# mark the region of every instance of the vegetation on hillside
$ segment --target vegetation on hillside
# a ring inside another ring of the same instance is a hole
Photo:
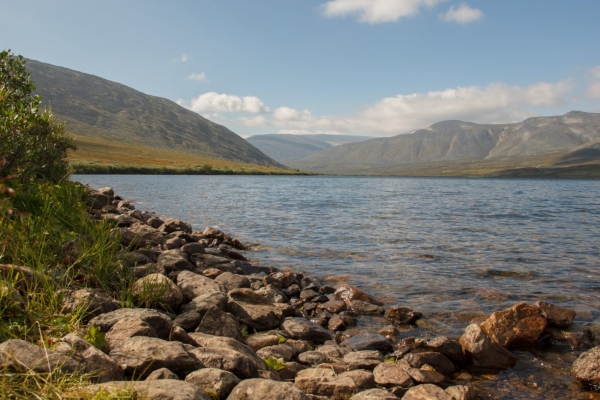
[[[39,110],[40,98],[31,94],[34,88],[30,75],[25,71],[25,59],[5,50],[0,55],[0,157],[3,167],[0,173],[0,342],[13,338],[26,340],[50,348],[56,343],[56,339],[75,331],[83,332],[83,308],[66,313],[61,305],[67,289],[84,286],[102,288],[114,293],[118,297],[126,292],[130,281],[118,260],[119,240],[105,222],[91,220],[85,201],[88,194],[87,188],[68,180],[69,167],[66,158],[66,150],[75,148],[73,142],[48,110]],[[24,371],[0,370],[0,397],[17,399],[44,398],[93,398],[82,389],[89,382],[85,374],[62,375],[58,372],[47,374]]]

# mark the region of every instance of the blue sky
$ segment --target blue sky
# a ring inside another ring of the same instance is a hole
[[[600,113],[600,1],[514,0],[329,0],[227,0],[159,1],[1,0],[0,46],[26,57],[107,78],[152,95],[168,98],[244,136],[267,133],[329,133],[391,136],[427,126],[440,120],[455,119],[486,123],[515,122],[531,116],[561,114],[573,109]]]

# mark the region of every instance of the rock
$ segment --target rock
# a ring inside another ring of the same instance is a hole
[[[209,268],[202,271],[202,275],[210,279],[214,279],[213,280],[223,273],[225,272],[218,269],[213,268]]]
[[[99,383],[124,379],[123,371],[115,361],[103,352],[92,345],[87,341],[74,333],[70,333],[61,339],[61,344],[67,344],[69,349],[68,356],[85,365],[85,372],[91,374],[93,381]]]
[[[383,362],[383,358],[380,352],[375,350],[364,350],[362,351],[358,351],[347,353],[343,358],[344,363],[348,364],[349,370],[364,369],[368,370],[372,370],[379,364]]]
[[[452,396],[445,392],[444,390],[437,386],[432,384],[423,384],[411,388],[402,398],[404,400],[454,400]]]
[[[230,349],[245,355],[253,360],[258,369],[265,369],[264,363],[256,354],[252,349],[240,342],[232,338],[219,336],[214,336],[201,333],[190,333],[189,335],[194,341],[197,346],[207,348],[217,348]]]
[[[338,315],[334,315],[328,322],[327,324],[327,328],[333,332],[337,331],[341,331],[346,329],[346,326],[342,318]]]
[[[451,360],[456,363],[463,363],[467,362],[467,356],[463,353],[461,344],[460,344],[458,339],[440,336],[434,338],[427,341],[425,345],[426,348],[443,354]]]
[[[180,220],[172,218],[166,218],[162,226],[162,230],[168,233],[179,231],[182,231],[188,233],[192,233],[192,229],[191,225]]]
[[[338,300],[329,300],[328,302],[322,303],[317,306],[317,308],[324,310],[333,314],[336,314],[346,310],[346,304],[344,301]]]
[[[173,327],[177,326],[182,328],[187,332],[194,331],[198,326],[202,320],[203,315],[194,310],[192,311],[188,311],[181,314],[176,317],[173,321]]]
[[[91,209],[96,210],[101,210],[103,207],[111,205],[113,200],[114,200],[114,196],[97,192],[98,193],[91,193],[87,199],[87,203]]]
[[[256,291],[256,293],[261,295],[268,299],[271,303],[286,303],[289,301],[287,296],[274,286],[272,285],[268,285],[263,287]]]
[[[309,301],[314,298],[321,295],[320,294],[320,293],[314,290],[310,289],[304,289],[306,290],[302,290],[299,295],[300,300],[307,301]]]
[[[177,374],[178,376],[183,377],[198,368],[198,364],[195,358],[193,357],[185,350],[184,345],[178,342],[168,342],[162,339],[138,336],[125,339],[110,351],[110,355],[117,363],[121,365],[127,374],[134,374],[138,376],[147,376],[153,371],[162,368],[166,368]]]
[[[161,252],[160,250],[154,249],[142,248],[138,248],[140,249],[135,250],[135,252],[142,254],[152,261],[150,262],[152,263],[156,263],[157,259]]]
[[[323,396],[329,396],[350,397],[359,391],[354,381],[349,377],[338,377],[335,371],[329,368],[311,368],[300,371],[296,376],[295,385],[306,394],[311,394]]]
[[[445,391],[455,399],[453,400],[478,400],[478,395],[475,389],[473,389],[467,386],[461,385],[451,386],[447,387]]]
[[[121,309],[120,303],[113,298],[110,294],[102,290],[98,289],[83,288],[81,289],[66,292],[62,300],[62,311],[67,314],[72,313],[77,310],[85,308],[84,319],[86,321],[98,315]]]
[[[258,376],[259,367],[253,359],[240,352],[228,348],[214,347],[202,347],[189,350],[189,354],[194,358],[199,368],[215,368],[231,372],[241,379],[253,378]]]
[[[190,262],[186,253],[182,253],[177,249],[172,249],[170,250],[165,250],[158,256],[156,264],[160,267],[164,268],[166,272],[177,271],[188,271],[194,269],[194,265]]]
[[[169,379],[178,380],[179,378],[178,376],[168,369],[166,368],[161,368],[157,370],[156,370],[149,374],[145,380],[147,381],[165,379]]]
[[[489,338],[485,332],[476,324],[471,324],[465,330],[465,332],[459,341],[465,354],[469,357],[473,366],[485,368],[498,369],[503,369],[512,367],[516,362],[516,358],[512,353]]]
[[[265,298],[256,293],[251,289],[243,288],[229,291],[228,296],[227,310],[237,317],[239,322],[257,330],[266,330],[274,328],[278,325],[283,315],[281,310],[270,302]]]
[[[574,378],[580,382],[590,385],[596,385],[600,384],[600,346],[597,346],[581,354],[573,364],[571,372]]]
[[[226,399],[231,392],[241,381],[240,379],[230,372],[213,368],[205,368],[194,372],[185,377],[185,381],[193,384],[201,389],[205,393],[220,399]]]
[[[262,348],[269,346],[273,346],[279,344],[280,336],[273,334],[266,334],[258,333],[245,338],[245,342],[247,346],[248,346],[255,351],[257,351]]]
[[[299,285],[302,278],[299,274],[289,271],[283,272],[277,272],[271,273],[266,277],[264,279],[265,286],[270,284],[274,286],[279,289],[284,289],[294,284]]]
[[[310,400],[310,398],[299,390],[294,384],[287,382],[280,382],[264,379],[249,379],[243,381],[235,387],[227,399],[228,400],[279,400],[283,399],[290,400]]]
[[[350,306],[355,313],[359,315],[375,315],[384,313],[384,308],[380,306],[375,305],[359,300],[354,300],[350,302]]]
[[[169,250],[178,249],[183,246],[186,242],[182,239],[177,237],[173,238],[172,238],[164,240],[162,244],[162,248],[165,250]]]
[[[233,263],[234,266],[241,269],[245,275],[260,274],[268,274],[272,272],[272,267],[253,265],[247,262],[239,261],[235,260]]]
[[[125,317],[121,319],[115,324],[111,328],[105,335],[105,339],[108,343],[109,348],[113,348],[127,338],[138,336],[153,337],[157,337],[156,331],[149,324],[137,317],[130,316],[132,317]]]
[[[152,263],[152,260],[145,255],[140,253],[141,252],[133,251],[131,252],[126,252],[120,256],[121,261],[126,265],[124,266],[131,268],[147,264]]]
[[[205,250],[203,245],[199,243],[193,242],[192,243],[188,243],[184,245],[180,248],[180,251],[189,255],[196,254],[205,254]]]
[[[344,372],[338,375],[339,378],[348,378],[352,379],[356,386],[360,390],[369,389],[375,387],[374,374],[370,371],[359,369],[355,370]]]
[[[118,228],[121,236],[121,242],[124,246],[143,247],[147,245],[147,244],[154,245],[158,244],[163,238],[165,234],[150,226],[142,223],[135,223],[130,226],[125,228]]]
[[[233,338],[239,341],[243,341],[239,324],[232,314],[223,311],[219,308],[215,306],[211,306],[206,312],[200,323],[195,331],[217,336],[225,336]]]
[[[276,345],[264,347],[256,352],[257,356],[263,359],[273,357],[278,359],[281,358],[288,363],[290,361],[298,354],[296,349],[292,346],[286,343]]]
[[[419,318],[423,316],[420,312],[416,312],[408,308],[396,306],[388,308],[385,312],[385,317],[391,320],[397,324],[411,324],[415,322]]]
[[[215,228],[211,227],[206,227],[202,234],[206,238],[224,240],[225,236],[225,234],[221,231]]]
[[[166,271],[161,267],[153,263],[152,263],[141,266],[135,267],[134,266],[131,270],[133,275],[138,278],[142,278],[150,274],[155,274],[155,273],[159,274],[166,275]]]
[[[196,343],[189,335],[185,330],[180,327],[176,326],[174,326],[171,332],[170,339],[172,341],[176,341],[194,346],[196,345]]]
[[[86,388],[94,394],[102,390],[109,393],[118,391],[129,390],[133,391],[137,398],[141,398],[149,400],[211,400],[210,397],[203,393],[201,389],[188,382],[178,380],[166,379],[159,379],[161,380],[137,381],[139,382],[121,381],[110,382],[89,386]]]
[[[377,350],[385,354],[392,351],[392,344],[388,341],[381,335],[374,333],[367,332],[355,335],[350,338],[343,341],[341,345],[346,347],[353,351],[372,350]]]
[[[536,344],[541,334],[547,326],[547,322],[545,318],[540,315],[540,308],[521,302],[506,310],[495,312],[485,321],[481,325],[481,329],[494,341],[504,347],[523,346],[532,346]]]
[[[314,366],[325,363],[330,362],[330,357],[318,351],[308,351],[297,355],[298,362],[302,364]]]
[[[215,306],[223,310],[226,310],[227,302],[227,295],[219,291],[220,292],[215,292],[203,294],[193,298],[189,303],[182,306],[181,309],[182,312],[195,311],[202,315],[212,306]]]
[[[575,332],[567,331],[557,328],[547,328],[544,333],[548,335],[552,342],[563,343],[567,343],[570,347],[575,348],[588,348],[592,347],[592,342],[589,336],[588,332],[577,331]]]
[[[198,274],[188,271],[180,271],[176,277],[176,283],[180,288],[185,299],[191,300],[199,296],[222,291],[220,286],[217,282]]]
[[[333,338],[331,333],[321,326],[304,318],[298,318],[292,317],[290,318],[286,318],[281,324],[281,328],[289,334],[292,338],[297,339],[308,340],[317,343],[322,343],[327,340],[332,340]]]
[[[222,284],[226,291],[229,291],[234,289],[245,288],[250,288],[250,282],[247,277],[229,272],[224,272],[218,276],[214,281],[219,282]]]
[[[342,347],[338,345],[336,344],[338,343],[332,344],[327,344],[328,343],[318,347],[316,350],[321,353],[327,355],[328,357],[335,358],[342,358],[349,352],[348,349]]]
[[[453,363],[444,355],[440,353],[436,352],[422,352],[420,353],[410,353],[404,356],[402,360],[407,362],[411,366],[415,368],[420,368],[426,364],[431,365],[437,371],[443,374],[449,374],[455,372],[455,367]]]
[[[307,368],[307,367],[296,362],[285,362],[285,368],[279,371],[278,372],[281,380],[290,381],[294,380],[298,372]]]
[[[151,226],[153,228],[157,229],[164,224],[164,221],[161,219],[157,217],[152,217],[147,220],[147,224]]]
[[[40,347],[20,339],[10,339],[0,344],[0,367],[4,370],[9,370],[17,372],[25,372],[29,370],[40,373],[45,373],[54,371],[58,369],[66,373],[70,373],[84,370],[85,366],[65,355],[64,354]]]
[[[190,259],[198,268],[203,269],[216,268],[221,269],[223,265],[226,265],[230,272],[235,272],[236,268],[231,264],[231,260],[227,258],[215,255],[209,254],[200,254],[196,253],[191,256]],[[209,253],[210,249],[205,249],[205,253]]]
[[[387,391],[382,389],[371,389],[359,393],[351,397],[350,400],[396,400],[400,398]]]
[[[396,386],[409,387],[413,385],[413,381],[410,375],[406,371],[406,365],[398,362],[383,362],[377,365],[373,371],[375,382],[381,386],[390,387]]]
[[[381,306],[383,305],[383,303],[372,297],[367,294],[360,289],[354,286],[347,284],[343,284],[336,289],[335,293],[335,297],[348,303],[354,300],[359,300],[376,305]]]
[[[438,372],[432,367],[426,368],[425,365],[422,369],[409,367],[405,370],[411,377],[414,381],[420,384],[437,384],[443,382],[445,379],[444,375]]]
[[[540,310],[541,316],[545,318],[548,322],[548,326],[560,328],[567,328],[571,325],[573,320],[576,315],[575,310],[570,309],[563,307],[558,306],[545,302],[539,301],[535,304]]]
[[[164,309],[169,310],[177,310],[183,301],[183,295],[179,287],[172,282],[169,278],[161,274],[150,274],[136,281],[132,288],[132,293],[138,304],[144,306]]]
[[[172,320],[166,315],[153,309],[135,308],[123,308],[108,313],[102,314],[90,320],[89,325],[95,326],[101,329],[102,332],[108,332],[118,321],[127,317],[136,317],[145,322],[153,328],[159,338],[167,338],[172,328]]]

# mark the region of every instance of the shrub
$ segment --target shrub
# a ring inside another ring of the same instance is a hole
[[[0,160],[5,160],[6,165],[2,171],[3,175],[15,175],[24,183],[34,179],[47,180],[56,183],[68,175],[69,169],[66,159],[66,150],[76,148],[73,140],[67,136],[63,125],[57,122],[48,109],[40,110],[41,97],[32,93],[35,89],[31,76],[25,69],[26,60],[21,56],[16,56],[9,51],[0,51]]]

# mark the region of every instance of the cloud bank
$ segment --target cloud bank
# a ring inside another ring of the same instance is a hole
[[[202,82],[207,80],[207,77],[205,73],[203,72],[199,73],[193,73],[189,75],[186,79],[196,81]]]
[[[444,21],[449,22],[456,22],[460,24],[465,24],[474,22],[478,21],[483,17],[483,13],[478,9],[472,8],[466,3],[462,3],[457,6],[453,6],[445,13],[440,16]]]
[[[415,15],[424,7],[432,7],[444,1],[445,0],[332,0],[320,5],[322,15],[329,18],[351,16],[349,15],[357,16],[360,22],[373,24],[398,21],[401,17],[409,17]]]
[[[229,113],[233,112],[256,113],[265,113],[270,111],[260,99],[254,96],[248,96],[242,97],[235,95],[221,94],[214,92],[207,92],[193,99],[188,103],[181,100],[177,103],[191,110],[201,114],[212,113]]]

